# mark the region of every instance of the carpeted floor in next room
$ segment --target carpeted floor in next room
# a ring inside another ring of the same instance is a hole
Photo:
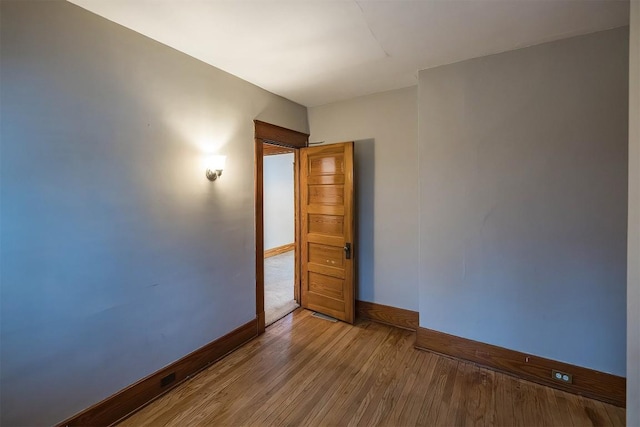
[[[294,251],[290,251],[285,253],[271,257],[265,259],[264,265],[265,277],[265,324],[269,325],[280,319],[294,310],[299,307],[294,298]]]

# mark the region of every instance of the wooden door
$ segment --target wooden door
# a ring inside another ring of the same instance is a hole
[[[354,243],[353,142],[347,142],[316,147],[302,148],[300,152],[301,243],[301,298],[303,307],[350,323],[354,323],[355,292]]]

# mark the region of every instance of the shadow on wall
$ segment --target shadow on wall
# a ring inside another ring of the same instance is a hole
[[[374,139],[356,140],[354,146],[356,223],[355,228],[356,236],[357,278],[356,300],[373,301],[374,265],[374,193],[375,171],[375,160]]]

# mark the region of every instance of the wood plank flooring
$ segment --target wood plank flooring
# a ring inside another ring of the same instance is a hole
[[[269,327],[264,334],[123,421],[119,426],[262,426],[266,425],[313,426],[415,426],[559,426],[624,425],[625,409],[514,378],[464,362],[413,349],[415,333],[368,321],[359,321],[353,326],[341,322],[335,323],[313,317],[309,311],[300,309]]]

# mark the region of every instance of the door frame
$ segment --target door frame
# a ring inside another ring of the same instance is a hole
[[[299,187],[299,149],[308,146],[309,134],[300,132],[254,119],[254,188],[255,210],[255,234],[256,304],[257,334],[263,334],[265,329],[264,292],[264,188],[263,182],[264,160],[264,144],[287,147],[294,150],[295,165],[294,172],[294,204],[295,232],[295,262],[294,295],[299,304],[300,296],[300,210]]]

